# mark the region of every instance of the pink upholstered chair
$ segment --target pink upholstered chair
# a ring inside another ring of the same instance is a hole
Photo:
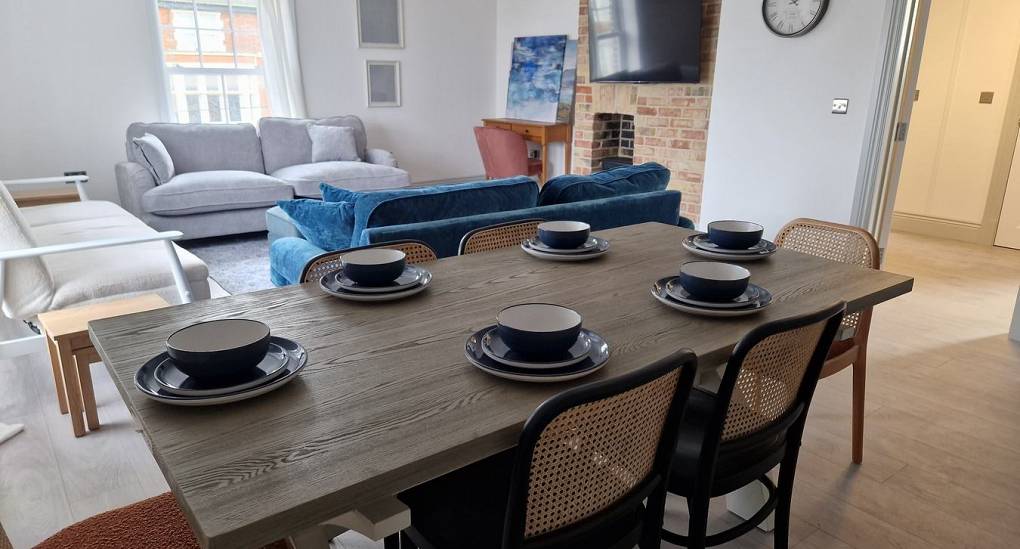
[[[541,159],[528,159],[527,144],[522,136],[510,131],[497,128],[475,127],[474,131],[486,174],[487,179],[503,178],[521,175],[541,175]]]

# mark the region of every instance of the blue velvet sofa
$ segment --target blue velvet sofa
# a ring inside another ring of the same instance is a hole
[[[681,193],[667,190],[669,171],[656,163],[615,169],[590,176],[570,175],[552,179],[540,191],[534,181],[524,177],[368,193],[356,193],[323,185],[323,201],[301,200],[281,201],[278,207],[266,212],[271,241],[270,256],[272,282],[279,286],[298,283],[303,267],[311,260],[326,251],[406,239],[420,240],[432,247],[440,257],[456,255],[459,243],[464,234],[476,228],[524,219],[577,220],[589,223],[594,231],[647,222],[660,222],[693,228],[693,222],[679,215]]]

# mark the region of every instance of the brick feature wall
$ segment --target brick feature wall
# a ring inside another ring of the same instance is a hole
[[[592,162],[597,164],[606,158],[620,158],[633,159],[635,135],[634,128],[634,116],[625,114],[611,113],[597,113],[593,122],[593,136],[591,142]]]
[[[588,0],[580,0],[574,133],[572,171],[581,174],[589,174],[600,169],[602,158],[609,156],[602,147],[603,121],[617,115],[631,115],[634,121],[633,163],[657,162],[669,168],[672,174],[670,188],[682,191],[681,214],[697,221],[700,212],[715,58],[721,0],[704,0],[702,32],[701,82],[694,84],[612,84],[590,83],[588,65]]]

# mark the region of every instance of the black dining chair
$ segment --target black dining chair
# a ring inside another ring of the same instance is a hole
[[[633,548],[636,544],[643,548],[658,547],[666,494],[666,483],[681,416],[692,386],[697,361],[692,352],[685,350],[644,368],[617,377],[569,389],[545,401],[528,419],[516,447],[419,486],[398,496],[411,510],[411,526],[401,533],[401,549]]]
[[[775,511],[774,546],[781,549],[788,546],[790,509],[797,459],[807,413],[824,361],[845,313],[845,304],[840,303],[820,311],[766,323],[748,333],[736,346],[729,360],[718,390],[715,395],[699,389],[693,390],[681,426],[668,485],[669,492],[686,498],[689,513],[688,532],[683,535],[663,529],[662,539],[673,544],[698,549],[731,541],[750,531]],[[750,518],[722,532],[707,535],[709,506],[711,499],[734,491],[753,482],[763,483],[769,495],[763,507]],[[780,469],[778,488],[766,474],[778,465]]]

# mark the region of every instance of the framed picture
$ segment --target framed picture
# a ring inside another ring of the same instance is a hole
[[[397,107],[401,106],[400,83],[400,61],[376,61],[368,60],[366,64],[367,96],[369,107]]]
[[[360,48],[404,48],[403,29],[403,0],[356,0],[359,43]]]

